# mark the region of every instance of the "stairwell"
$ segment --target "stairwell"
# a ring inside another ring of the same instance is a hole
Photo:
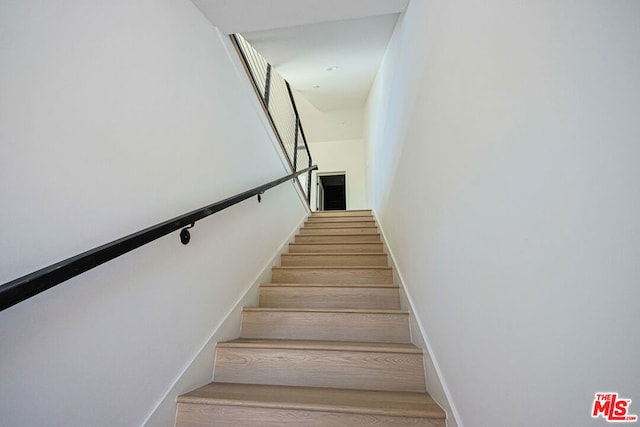
[[[179,397],[176,426],[372,426],[446,426],[445,413],[426,392],[422,350],[411,343],[408,312],[400,309],[399,287],[393,284],[393,273],[383,249],[376,223],[370,211],[328,211],[312,213],[281,261],[281,266],[272,268],[272,282],[260,286],[258,307],[247,307],[243,309],[241,336],[237,340],[217,343],[213,382]]]

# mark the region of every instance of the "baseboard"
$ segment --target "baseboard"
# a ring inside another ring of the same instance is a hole
[[[411,340],[414,345],[424,349],[424,362],[427,391],[436,402],[444,409],[447,414],[447,427],[463,427],[457,410],[450,396],[450,392],[443,379],[437,360],[433,355],[433,351],[422,322],[416,313],[415,306],[405,284],[406,283],[398,266],[392,250],[389,245],[383,228],[374,211],[373,213],[379,228],[383,243],[384,250],[387,254],[394,273],[394,282],[400,286],[401,302],[401,307],[410,312],[410,324]]]
[[[289,243],[293,242],[296,234],[306,219],[306,216],[291,232],[272,257],[266,264],[224,318],[214,329],[204,343],[174,380],[166,393],[150,413],[142,425],[149,427],[165,427],[169,425],[175,425],[176,409],[176,398],[180,395],[207,384],[212,381],[213,377],[215,349],[217,342],[234,339],[240,336],[242,308],[246,306],[257,306],[259,285],[270,281],[272,267],[280,264],[280,256],[286,249]]]

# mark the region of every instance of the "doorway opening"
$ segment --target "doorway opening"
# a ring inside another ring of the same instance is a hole
[[[345,173],[333,173],[331,174],[318,174],[317,179],[317,211],[330,210],[346,210],[346,177]]]

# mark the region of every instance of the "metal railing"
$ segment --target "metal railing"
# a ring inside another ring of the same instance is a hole
[[[180,237],[183,244],[188,244],[190,239],[189,229],[194,227],[195,223],[200,220],[254,196],[260,201],[263,193],[269,189],[316,169],[318,166],[312,166],[233,196],[147,228],[46,267],[4,284],[0,285],[0,311],[1,311],[85,272],[177,230],[181,228]]]
[[[261,102],[291,167],[292,173],[312,166],[312,158],[289,83],[272,67],[262,55],[258,52],[239,34],[232,34],[231,38],[242,60],[256,92]],[[299,175],[298,180],[309,204],[311,195],[311,171],[306,175]]]

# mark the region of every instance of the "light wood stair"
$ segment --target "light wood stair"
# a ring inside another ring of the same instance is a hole
[[[273,267],[272,272],[272,283],[317,283],[332,284],[336,283],[343,284],[356,284],[360,283],[381,284],[392,284],[393,279],[392,268],[385,266],[364,266],[360,267],[352,266],[319,267],[307,266],[294,266],[290,267]]]
[[[372,232],[368,233],[362,233],[350,235],[332,234],[321,234],[299,235],[296,238],[296,243],[373,243],[380,242],[380,235],[376,232]]]
[[[307,308],[320,309],[336,308],[341,309],[400,309],[398,290],[396,286],[361,284],[346,285],[318,284],[264,284],[259,291],[259,307],[276,308],[294,308],[303,306]]]
[[[383,253],[351,252],[335,252],[331,253],[296,253],[282,254],[281,261],[282,266],[374,266],[387,266],[387,255]]]
[[[336,252],[349,253],[353,252],[362,253],[381,253],[383,249],[382,242],[365,242],[357,243],[335,242],[326,242],[324,243],[291,243],[289,246],[289,253],[319,253]]]
[[[335,217],[343,218],[356,217],[360,217],[364,216],[368,217],[373,218],[373,214],[371,210],[355,210],[341,211],[337,210],[335,211],[323,211],[313,212],[309,218],[311,220],[316,220]]]
[[[240,338],[217,344],[213,382],[178,398],[177,426],[390,426],[446,426],[445,414],[426,392],[422,350],[411,344],[408,313],[400,309],[399,288],[393,284],[393,271],[387,264],[379,233],[371,211],[329,211],[312,213],[281,260],[281,266],[273,267],[271,283],[260,285],[258,307],[244,307]]]
[[[293,426],[327,427],[412,426],[444,426],[443,413],[439,406],[425,393],[403,392],[392,392],[306,387],[294,387],[267,385],[251,385],[214,382],[180,397],[181,402],[180,425],[199,426],[208,426],[215,425],[207,420],[225,420],[224,426],[270,427]]]
[[[290,340],[250,340],[241,339],[223,343],[218,343],[215,362],[215,381],[239,383],[323,387],[329,387],[339,384],[340,388],[394,391],[404,391],[421,392],[426,390],[423,375],[422,350],[410,344],[345,342],[332,341]]]
[[[376,234],[378,231],[376,227],[341,227],[327,226],[323,227],[317,226],[312,227],[305,227],[300,230],[300,235],[357,235]]]
[[[344,222],[357,221],[376,221],[372,214],[367,214],[363,213],[358,215],[353,215],[347,216],[343,215],[337,216],[333,216],[319,215],[319,212],[317,212],[307,218],[307,224],[313,222]]]
[[[398,310],[367,310],[345,309],[273,308],[245,308],[243,312],[241,338],[299,339],[385,342],[410,343],[408,312]]]
[[[347,221],[343,220],[337,221],[341,218],[335,218],[331,221],[324,220],[322,221],[306,221],[304,225],[305,228],[326,228],[330,227],[337,228],[369,227],[375,227],[376,225],[375,221],[366,217],[354,217]]]

